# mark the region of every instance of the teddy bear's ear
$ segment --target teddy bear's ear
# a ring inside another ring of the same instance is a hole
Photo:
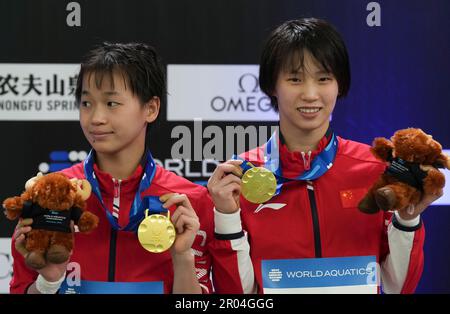
[[[442,152],[436,160],[434,164],[434,166],[438,167],[439,168],[445,168],[450,170],[450,156],[447,155],[443,153]]]
[[[42,177],[44,175],[40,172],[38,172],[36,176],[29,179],[25,184],[25,190],[27,190],[31,189],[34,184],[38,181],[38,179]]]
[[[394,147],[392,142],[387,139],[383,137],[377,137],[373,142],[371,150],[372,153],[375,157],[384,161],[386,161],[392,157],[392,152]]]
[[[89,181],[82,179],[84,180],[74,178],[70,179],[70,180],[72,184],[75,188],[77,192],[77,193],[81,198],[83,201],[87,200],[90,196],[92,189],[91,185],[90,185]]]

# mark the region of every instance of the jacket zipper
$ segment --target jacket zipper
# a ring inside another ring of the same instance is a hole
[[[120,197],[121,181],[123,181],[119,179],[117,180],[113,178],[114,190],[113,209],[113,215],[117,220],[119,217],[120,201]]]
[[[317,206],[314,189],[313,183],[311,181],[307,181],[307,186],[306,184],[307,189],[310,206],[312,215],[312,219],[314,236],[315,258],[321,258],[322,256],[321,240],[320,233],[320,228],[319,223]]]
[[[118,231],[111,227],[110,242],[109,258],[108,277],[108,281],[110,282],[114,282],[115,280],[116,256],[117,236],[117,232]],[[121,180],[116,180],[113,178],[114,189],[113,212],[113,214],[117,207],[117,211],[119,209],[118,208],[120,200],[120,188]]]
[[[306,155],[306,153],[302,151],[301,154],[304,164],[304,169],[306,170],[310,170],[311,155],[312,153],[310,150]]]
[[[109,261],[108,276],[108,280],[109,282],[113,282],[115,281],[115,277],[116,257],[116,250],[117,234],[117,230],[111,228],[110,241]]]

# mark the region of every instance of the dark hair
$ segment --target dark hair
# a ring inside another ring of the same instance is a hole
[[[113,72],[118,71],[121,73],[127,86],[131,88],[132,93],[138,97],[142,105],[146,103],[154,97],[159,97],[161,100],[166,93],[166,84],[164,68],[159,57],[154,48],[142,43],[111,43],[105,42],[88,52],[83,61],[78,75],[75,95],[77,104],[79,104],[81,99],[83,76],[86,74],[95,75],[95,82],[98,88],[101,85],[104,75],[109,75],[113,85]]]
[[[331,24],[325,21],[314,18],[303,18],[297,20],[287,21],[275,29],[269,36],[263,48],[260,63],[259,79],[261,90],[271,98],[272,104],[275,110],[278,110],[277,101],[273,94],[280,71],[285,69],[296,70],[303,67],[304,50],[307,50],[322,66],[327,71],[333,74],[337,81],[339,90],[338,97],[342,97],[346,95],[350,87],[351,76],[349,60],[347,50],[344,42],[340,35]]]

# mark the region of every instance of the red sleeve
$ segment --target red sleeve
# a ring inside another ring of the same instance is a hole
[[[37,272],[28,268],[25,263],[24,258],[15,248],[15,238],[13,234],[11,245],[11,251],[14,262],[13,263],[13,276],[10,283],[10,294],[25,294],[29,286],[34,283],[38,275]]]
[[[388,233],[388,225],[391,221],[392,217],[392,213],[387,211],[388,212],[384,212],[384,217],[383,221],[384,225],[380,250],[380,259],[379,264],[381,264],[386,258],[389,253]]]
[[[209,249],[213,231],[213,221],[212,208],[211,208],[209,196],[203,192],[200,197],[190,198],[191,203],[199,218],[200,223],[200,227],[195,240],[192,246],[195,258],[195,269],[200,286],[201,285],[203,293],[209,294],[213,292],[213,289],[211,279],[211,255]]]
[[[210,244],[210,250],[212,257],[213,278],[215,291],[216,293],[225,294],[242,294],[244,293],[239,273],[237,251],[233,250],[231,240],[219,240],[214,238]]]
[[[234,217],[221,227],[214,230],[219,233],[214,233],[214,237],[210,245],[210,249],[212,257],[212,265],[213,281],[216,292],[222,294],[232,294],[255,293],[255,282],[253,266],[249,253],[250,249],[245,229],[245,227],[239,217],[236,221]],[[215,224],[220,216],[215,214]]]
[[[423,249],[425,237],[425,228],[423,222],[422,222],[420,227],[413,231],[401,231],[404,232],[414,232],[414,236],[412,241],[412,245],[406,277],[400,292],[402,294],[409,294],[414,293],[420,280],[423,271],[424,261],[424,254]],[[380,255],[380,265],[390,253],[388,237],[388,228],[389,224],[392,224],[393,214],[387,211],[384,215],[385,226],[383,231]]]
[[[410,259],[407,276],[401,291],[402,294],[409,294],[414,293],[420,280],[423,271],[424,263],[424,254],[423,250],[425,235],[425,228],[423,222],[422,225],[419,229],[415,231],[412,250],[411,249]]]
[[[214,237],[214,205],[207,190],[205,190],[195,206],[199,216],[201,224],[200,228],[200,232],[206,233],[206,242],[207,250],[202,250],[203,257],[196,256],[196,269],[200,284],[205,285],[209,288],[209,292],[213,292],[212,285],[215,293],[243,293],[243,290],[240,277],[239,275],[237,253],[232,247],[232,241],[226,240],[219,240]],[[212,273],[212,284],[211,281],[210,270]],[[194,244],[198,244],[197,239]],[[202,276],[198,276],[200,271]]]

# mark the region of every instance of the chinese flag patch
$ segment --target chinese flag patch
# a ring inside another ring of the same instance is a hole
[[[356,189],[352,189],[344,190],[340,191],[340,195],[341,203],[343,208],[352,208],[357,207],[357,206],[363,197],[364,197],[368,190],[364,188],[360,188]]]

